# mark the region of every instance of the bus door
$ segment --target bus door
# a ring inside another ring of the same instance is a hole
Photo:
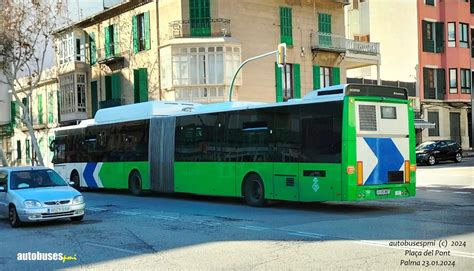
[[[400,184],[409,182],[410,165],[409,162],[409,142],[408,111],[407,104],[371,102],[360,101],[355,103],[356,131],[356,150],[358,182],[357,184],[366,186],[373,185]],[[391,194],[389,189],[376,190],[377,195]]]

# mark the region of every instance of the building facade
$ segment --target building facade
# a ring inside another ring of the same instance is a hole
[[[242,69],[235,83],[232,100],[272,102],[298,98],[316,88],[345,82],[345,70],[380,64],[379,44],[345,38],[344,7],[348,2],[340,0],[264,0],[260,1],[188,0],[170,0],[154,1],[130,0],[57,31],[56,37],[60,99],[60,112],[61,126],[93,117],[97,109],[151,100],[162,100],[171,101],[182,100],[202,103],[227,102],[232,77],[241,62],[254,56],[276,50],[278,43],[287,43],[287,64],[281,68],[276,65],[276,57],[268,57],[252,62]]]
[[[418,16],[418,59],[419,63],[418,76],[420,83],[420,97],[423,105],[422,116],[430,122],[435,123],[436,127],[423,131],[423,138],[427,140],[444,139],[451,139],[457,141],[465,148],[469,147],[472,128],[471,117],[471,83],[474,51],[471,46],[474,32],[474,1],[458,0],[419,0],[417,4]]]

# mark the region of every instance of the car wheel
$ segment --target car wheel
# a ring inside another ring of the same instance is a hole
[[[460,153],[456,153],[454,161],[457,163],[461,162],[462,160],[462,154]]]
[[[140,174],[138,171],[134,171],[130,174],[129,179],[129,189],[132,194],[136,196],[138,196],[142,195],[142,182]]]
[[[77,190],[81,189],[80,188],[80,179],[78,173],[75,171],[74,170],[71,174],[71,175],[70,179],[73,183],[72,187],[76,189]]]
[[[431,166],[435,165],[437,161],[436,162],[436,158],[432,155],[430,157],[429,155],[428,161],[427,159],[429,165]]]
[[[20,227],[22,224],[18,216],[18,214],[16,210],[15,206],[10,206],[9,211],[9,219],[11,227],[14,228]]]
[[[246,203],[250,206],[257,207],[261,207],[265,205],[266,203],[264,196],[264,187],[263,183],[261,179],[258,175],[254,174],[250,174],[245,180],[244,183],[243,192]]]
[[[80,215],[82,216],[77,216],[69,218],[71,219],[71,221],[75,222],[79,222],[83,220],[84,216],[85,215]]]

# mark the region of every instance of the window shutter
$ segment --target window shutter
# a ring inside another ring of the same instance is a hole
[[[58,117],[57,121],[60,122],[61,120],[61,95],[60,91],[55,92],[57,93],[57,119]]]
[[[287,45],[293,45],[292,32],[292,10],[293,9],[289,8],[287,10],[288,16],[287,14],[288,20],[288,26],[287,24],[288,32],[288,41]]]
[[[110,76],[105,76],[105,86],[106,96],[106,100],[111,100],[113,98],[112,95],[112,77]]]
[[[138,53],[139,49],[138,38],[138,23],[137,16],[133,16],[132,19],[132,27],[133,45],[133,50],[135,54]]]
[[[16,102],[12,101],[11,102],[11,122],[14,128],[16,128],[16,123],[17,107]]]
[[[435,53],[440,53],[444,51],[444,23],[442,22],[439,22],[435,23],[436,41]]]
[[[38,113],[37,111],[38,117],[37,115],[38,120],[38,124],[43,124],[43,103],[42,94],[38,94],[37,99],[37,107]]]
[[[151,43],[150,36],[150,14],[149,12],[145,12],[144,14],[145,36],[145,50],[149,50],[151,48],[150,41]]]
[[[140,74],[138,69],[135,69],[134,72],[134,103],[139,103],[140,101],[140,94],[139,96],[140,89],[139,78]]]
[[[428,22],[423,20],[422,23],[422,43],[423,51],[425,52],[429,52],[428,47],[429,47],[428,44],[429,41],[427,39],[427,28]]]
[[[95,39],[95,35],[94,33],[90,33],[89,36],[89,50],[90,64],[93,65],[96,63],[96,48]]]
[[[286,43],[286,29],[285,27],[286,23],[286,19],[285,8],[281,7],[280,8],[280,42],[282,43]]]
[[[446,92],[446,74],[445,69],[438,69],[436,70],[437,74],[437,84],[436,95],[437,95],[436,99],[438,99],[443,100]]]
[[[332,29],[331,20],[332,22],[331,18],[332,18],[330,14],[327,14],[326,16],[327,30],[326,28],[327,32],[328,33],[332,33]]]
[[[113,27],[114,33],[113,32],[114,38],[114,50],[113,54],[116,56],[120,55],[120,49],[119,34],[119,30],[118,25],[114,25],[114,29]]]
[[[337,85],[340,84],[340,68],[338,67],[333,67],[332,69],[333,75],[332,77],[333,81],[333,85]]]
[[[423,68],[423,83],[424,95],[424,99],[429,99],[429,68]]]
[[[275,63],[275,72],[276,90],[276,102],[281,102],[283,101],[283,97],[282,80],[282,72],[280,66],[279,68],[277,63]]]
[[[143,102],[148,101],[148,86],[147,69],[145,68],[141,68],[143,69],[139,69],[139,89],[140,87],[139,98],[140,102]]]
[[[313,90],[316,90],[320,88],[320,66],[318,65],[313,65]]]
[[[293,64],[293,69],[294,93],[294,98],[301,98],[301,81],[300,68],[300,64]]]
[[[110,38],[109,27],[105,27],[104,29],[105,39],[105,56],[108,57],[111,55],[110,48]]]
[[[291,8],[284,7],[280,7],[280,30],[281,42],[291,46],[292,44],[293,46],[292,31],[292,12]]]
[[[120,73],[116,73],[112,75],[112,99],[121,99],[121,78]]]

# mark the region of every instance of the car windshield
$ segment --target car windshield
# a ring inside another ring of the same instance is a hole
[[[33,170],[19,171],[15,171],[11,173],[10,185],[10,189],[14,190],[21,189],[26,189],[44,187],[67,186],[69,185],[53,170],[49,169],[43,170]]]
[[[435,146],[435,142],[425,142],[421,144],[415,149],[418,150],[433,150],[433,149]]]

